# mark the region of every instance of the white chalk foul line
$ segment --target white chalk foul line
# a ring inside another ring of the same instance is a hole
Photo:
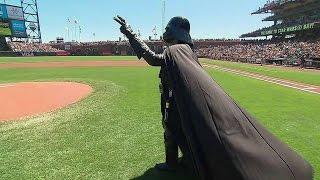
[[[16,85],[10,84],[0,84],[0,88],[3,88],[15,86]]]
[[[217,66],[207,65],[205,66],[210,67],[223,70],[226,71],[235,72],[247,75],[256,77],[260,77],[268,80],[280,82],[281,83],[290,84],[294,86],[300,86],[298,87],[309,88],[307,89],[312,88],[317,89],[317,87],[312,85],[304,85],[300,83],[293,82],[281,79],[270,77],[263,75],[255,74],[242,71],[238,70],[237,70],[226,68],[221,67]]]
[[[247,77],[263,81],[279,85],[295,89],[316,94],[320,94],[319,92],[313,91],[311,90],[319,89],[315,87],[317,86],[312,86],[300,84],[279,79],[275,78],[271,78],[266,76],[254,74],[236,70],[225,68],[214,65],[211,65],[205,64],[202,66],[212,68],[219,70],[220,70]]]
[[[303,89],[310,90],[316,90],[318,88],[310,87],[309,88],[305,88]]]

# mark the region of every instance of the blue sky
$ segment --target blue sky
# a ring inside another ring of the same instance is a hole
[[[69,26],[67,20],[68,17],[77,19],[82,27],[82,41],[92,41],[94,32],[96,35],[95,40],[117,40],[121,35],[119,31],[119,27],[111,18],[118,14],[126,18],[130,23],[134,30],[140,29],[142,37],[146,38],[152,34],[152,30],[154,26],[158,26],[158,32],[161,32],[161,18],[162,0],[38,0],[42,34],[44,41],[54,40],[58,36],[65,37],[66,32],[65,28]],[[265,0],[170,0],[166,0],[166,23],[172,16],[183,16],[188,18],[191,23],[191,34],[193,38],[235,38],[244,33],[269,25],[268,23],[260,22],[264,16],[249,14],[267,1]]]

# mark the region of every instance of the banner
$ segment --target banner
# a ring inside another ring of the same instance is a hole
[[[11,23],[12,36],[15,37],[19,37],[24,38],[22,37],[27,37],[25,22],[25,21],[16,20],[12,20]]]
[[[0,19],[7,19],[8,17],[6,7],[6,5],[2,4],[0,4]]]
[[[33,52],[21,52],[21,55],[24,57],[31,57],[35,56]]]
[[[10,6],[6,6],[7,11],[7,15],[9,19],[22,20],[24,20],[24,16],[23,9],[20,7]]]
[[[63,51],[58,51],[57,53],[56,51],[56,56],[68,56],[71,54],[69,52]]]
[[[299,31],[305,30],[314,29],[318,27],[318,24],[316,23],[309,23],[307,24],[299,25],[287,27],[275,29],[270,29],[265,31],[261,31],[261,35],[264,36],[272,35],[274,34],[287,33]]]
[[[9,23],[1,22],[0,23],[0,36],[11,36],[12,35],[9,25]]]
[[[0,51],[0,57],[14,57],[29,56],[56,56],[56,53],[52,52],[21,52],[5,51]]]

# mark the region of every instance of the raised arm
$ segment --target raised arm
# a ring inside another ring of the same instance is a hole
[[[163,54],[157,54],[152,51],[146,44],[145,42],[144,42],[140,39],[137,36],[132,30],[131,28],[125,20],[119,16],[118,16],[113,19],[121,25],[120,30],[129,40],[130,44],[134,51],[137,55],[139,59],[143,58],[149,65],[154,66],[162,66],[165,62],[165,58]]]

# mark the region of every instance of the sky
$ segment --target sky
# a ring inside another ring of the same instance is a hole
[[[81,41],[106,40],[118,40],[121,35],[118,24],[114,22],[112,18],[116,15],[121,15],[129,22],[134,31],[140,30],[142,38],[146,39],[153,34],[152,30],[156,25],[158,34],[161,35],[162,15],[162,0],[38,0],[39,12],[42,36],[45,43],[59,36],[69,39],[75,38],[74,31],[74,24],[68,22],[68,18],[73,22],[75,18],[82,28]],[[196,39],[205,38],[237,38],[243,34],[271,24],[260,21],[267,15],[251,15],[250,13],[257,9],[264,4],[266,0],[174,0],[166,0],[166,11],[165,15],[166,23],[174,16],[182,16],[188,18],[191,24],[191,36]],[[5,0],[9,3],[18,0]],[[66,28],[68,28],[70,33],[69,37]],[[76,38],[79,39],[79,34]]]

